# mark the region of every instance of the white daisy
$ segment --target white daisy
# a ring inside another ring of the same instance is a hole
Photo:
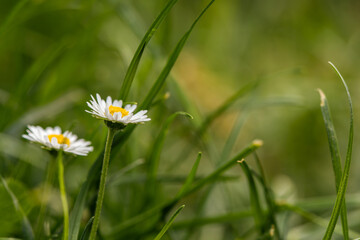
[[[88,145],[92,143],[79,138],[74,134],[68,131],[62,133],[61,128],[57,126],[53,128],[52,127],[48,127],[45,129],[39,126],[33,126],[29,125],[27,130],[27,134],[23,134],[22,137],[32,142],[40,144],[45,148],[49,150],[62,150],[66,152],[78,155],[85,156],[90,152],[93,151],[93,147]]]
[[[123,100],[116,100],[112,101],[112,99],[109,95],[106,100],[106,101],[101,98],[99,94],[96,94],[96,99],[91,95],[92,100],[86,103],[92,109],[91,111],[85,110],[87,112],[91,114],[95,117],[116,123],[120,123],[126,125],[130,123],[142,123],[146,121],[152,120],[146,116],[147,110],[142,110],[134,114],[135,108],[136,110],[137,105],[127,104],[123,107]]]

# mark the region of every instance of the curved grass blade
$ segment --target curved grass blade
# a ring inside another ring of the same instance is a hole
[[[320,105],[325,125],[328,138],[329,145],[332,161],[333,169],[335,177],[336,189],[337,193],[339,191],[339,187],[342,175],[342,169],[341,164],[340,153],[336,134],[332,119],[328,102],[326,97],[322,90],[318,89],[320,95],[321,101]],[[345,240],[349,239],[348,232],[347,214],[345,196],[341,208],[341,219],[343,231],[343,235]]]
[[[175,198],[179,198],[179,196],[181,196],[189,189],[193,182],[195,178],[198,167],[199,164],[203,153],[199,152],[196,160],[189,174],[186,179],[185,183],[184,184],[177,194]]]
[[[251,207],[254,214],[253,214],[255,222],[255,224],[262,236],[265,232],[263,219],[264,221],[264,216],[262,208],[261,208],[259,196],[258,194],[256,185],[251,171],[249,167],[245,161],[245,159],[240,160],[242,161],[238,161],[241,167],[245,174],[248,181],[248,184],[250,193],[250,197]]]
[[[199,128],[202,122],[202,118],[201,115],[196,107],[191,100],[187,95],[187,94],[178,83],[174,77],[170,76],[168,81],[167,84],[167,88],[168,86],[170,92],[175,95],[175,99],[180,102],[179,103],[180,107],[181,105],[181,109],[183,109],[194,117],[193,121],[191,121],[196,128]]]
[[[3,38],[6,34],[7,31],[11,28],[12,24],[16,19],[19,14],[29,0],[21,0],[23,1],[19,1],[4,21],[0,28],[0,34],[1,38],[0,39],[4,39]],[[3,34],[4,36],[2,36]],[[1,45],[3,45],[2,43]]]
[[[216,0],[211,0],[208,4],[202,11],[192,24],[188,30],[183,36],[177,44],[175,48],[168,59],[168,60],[164,68],[156,81],[140,106],[140,109],[148,109],[151,105],[154,99],[157,95],[163,86],[168,76],[178,57],[183,48],[193,29],[197,23],[204,14],[213,3]]]
[[[334,65],[330,61],[329,63],[334,69],[340,77],[345,88],[347,93],[350,110],[350,123],[349,136],[347,152],[346,157],[345,164],[337,196],[328,227],[323,238],[325,240],[330,240],[334,231],[338,217],[342,208],[342,204],[344,201],[347,186],[348,182],[350,168],[352,156],[353,134],[354,130],[353,129],[353,111],[352,102],[349,90],[347,85],[345,81],[340,73]]]
[[[147,188],[147,194],[151,201],[157,193],[156,192],[156,181],[158,168],[160,160],[160,156],[165,140],[165,138],[168,132],[171,123],[175,120],[176,116],[180,115],[184,115],[192,119],[194,118],[189,114],[185,112],[176,112],[170,116],[166,121],[162,128],[153,145],[151,153],[148,162],[148,169],[147,174],[148,178],[147,185],[146,190]]]
[[[139,45],[135,53],[127,70],[122,86],[120,90],[119,98],[123,100],[125,102],[127,98],[134,78],[140,61],[145,48],[158,28],[161,23],[178,0],[170,0],[149,28]]]
[[[34,234],[30,223],[17,198],[13,192],[12,192],[4,178],[0,175],[1,180],[4,187],[10,196],[12,200],[14,206],[18,214],[21,218],[22,220],[22,224],[24,236],[25,239],[30,240],[34,240]]]
[[[178,194],[172,199],[146,211],[123,222],[117,226],[113,227],[113,231],[109,234],[112,236],[116,236],[124,230],[134,226],[144,221],[153,215],[171,208],[178,203],[178,201],[205,186],[206,185],[213,183],[227,170],[236,164],[238,160],[242,159],[252,153],[262,145],[261,140],[255,140],[234,157],[218,168],[206,177],[200,180],[195,182],[192,186],[188,187],[183,191],[181,191],[181,194]]]
[[[242,127],[243,126],[248,115],[248,110],[247,112],[246,108],[244,112],[239,114],[232,128],[229,136],[227,139],[220,156],[220,160],[224,159],[228,159],[229,155],[230,155],[237,138]]]
[[[88,239],[90,232],[93,220],[94,220],[94,216],[92,216],[89,220],[85,227],[83,232],[80,238],[80,240],[84,240]]]
[[[181,207],[176,210],[176,211],[170,219],[162,229],[158,235],[153,239],[156,240],[160,240],[162,237],[166,232],[168,230],[172,223],[175,219],[176,217],[185,206],[186,205],[182,205]]]
[[[276,238],[280,240],[282,239],[280,233],[278,225],[276,219],[276,205],[273,194],[266,180],[264,171],[258,155],[254,152],[256,163],[260,172],[260,183],[262,184],[265,197],[266,203],[268,207],[268,213],[271,223],[274,227],[275,235],[278,237]]]

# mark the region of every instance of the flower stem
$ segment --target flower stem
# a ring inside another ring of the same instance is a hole
[[[63,233],[63,240],[68,240],[69,230],[69,215],[67,199],[66,194],[64,179],[64,169],[62,157],[62,151],[59,151],[58,154],[57,158],[58,168],[58,174],[59,186],[60,190],[61,198],[62,203],[64,220]]]
[[[95,214],[92,226],[90,235],[89,240],[95,240],[98,227],[99,223],[102,206],[105,191],[105,187],[106,179],[109,163],[111,148],[116,129],[108,127],[108,131],[107,140],[106,142],[104,156],[101,174],[100,182],[97,200],[96,205]]]

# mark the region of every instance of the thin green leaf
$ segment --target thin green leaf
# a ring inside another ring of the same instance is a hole
[[[4,37],[8,30],[11,29],[12,24],[17,18],[19,14],[29,0],[22,0],[17,3],[10,13],[3,22],[0,28],[0,34],[1,38],[0,39]],[[2,43],[1,45],[3,45]]]
[[[89,220],[85,227],[80,239],[81,240],[85,240],[89,238],[87,237],[89,237],[92,224],[93,220],[94,220],[94,216],[92,216]]]
[[[198,167],[199,164],[201,159],[202,154],[203,153],[199,152],[196,160],[184,184],[177,194],[175,198],[177,198],[182,195],[189,189],[193,182],[195,178]]]
[[[80,227],[83,210],[85,206],[87,194],[93,179],[88,175],[88,177],[81,187],[79,194],[78,194],[73,208],[70,215],[69,226],[70,226],[69,231],[69,238],[72,240],[77,240]],[[91,168],[89,172],[90,174],[91,170]]]
[[[264,234],[265,231],[264,226],[264,216],[262,208],[261,208],[259,196],[258,194],[256,185],[250,169],[244,159],[240,161],[239,162],[239,163],[246,176],[248,183],[250,193],[250,197],[251,207],[253,211],[254,221],[255,219],[255,224],[261,234]]]
[[[17,198],[13,192],[12,192],[4,178],[0,175],[1,180],[4,187],[10,196],[12,200],[14,206],[19,216],[21,217],[22,221],[23,231],[25,240],[26,239],[32,240],[34,239],[34,235],[31,224],[30,223]]]
[[[325,125],[328,138],[329,145],[332,161],[333,169],[335,177],[336,191],[338,192],[341,179],[342,175],[342,169],[341,164],[340,153],[336,134],[332,119],[328,102],[326,97],[322,90],[318,89],[320,95],[321,101],[320,107],[321,107],[322,114]],[[341,218],[344,238],[345,240],[349,239],[348,232],[347,214],[345,196],[342,205],[341,214]]]
[[[154,239],[155,240],[160,240],[162,237],[166,232],[169,228],[174,220],[175,220],[176,217],[185,206],[186,205],[182,205],[181,207],[177,209],[175,213],[174,213],[170,219],[165,225],[160,232]]]
[[[188,117],[192,119],[193,117],[189,114],[185,112],[176,112],[170,116],[166,121],[162,128],[161,129],[159,134],[155,140],[153,145],[151,149],[152,149],[148,162],[148,169],[147,173],[148,177],[147,186],[146,188],[148,192],[149,197],[152,198],[155,194],[156,196],[156,179],[160,158],[161,151],[163,147],[165,140],[165,138],[168,132],[171,123],[175,120],[176,116],[181,115],[187,116]]]
[[[341,79],[343,84],[345,87],[348,98],[349,105],[350,109],[350,125],[348,145],[345,163],[345,167],[344,168],[335,203],[329,223],[325,234],[323,240],[330,240],[334,231],[338,217],[342,208],[342,204],[344,201],[349,175],[352,156],[353,134],[353,111],[352,102],[349,90],[347,85],[345,81],[340,73],[334,65],[330,61],[329,63],[334,69],[337,73]]]
[[[264,193],[266,202],[268,207],[268,213],[271,223],[274,227],[274,230],[276,235],[279,240],[281,239],[279,228],[276,219],[276,205],[273,193],[270,188],[266,180],[264,171],[258,155],[254,152],[255,159],[259,170],[260,172],[260,181],[263,188]]]
[[[181,109],[183,109],[187,112],[191,114],[194,118],[192,122],[195,127],[198,129],[202,122],[202,118],[198,110],[186,93],[181,87],[173,76],[170,76],[167,85],[171,93],[175,95],[174,99],[180,102]]]
[[[168,14],[171,9],[175,4],[178,0],[170,0],[149,28],[139,45],[135,53],[127,70],[122,86],[120,90],[119,98],[123,100],[125,102],[127,98],[134,78],[140,61],[145,48],[158,28],[161,23]]]
[[[192,31],[196,24],[200,19],[203,15],[213,3],[216,0],[211,0],[209,3],[203,10],[190,27],[189,29],[183,36],[177,44],[175,48],[168,59],[168,60],[164,68],[156,81],[140,106],[140,109],[148,109],[151,105],[153,101],[163,86],[168,76],[178,57],[184,46]]]
[[[222,152],[220,156],[220,161],[223,159],[228,159],[236,142],[236,140],[243,125],[248,115],[247,111],[246,110],[239,114],[230,132],[230,134],[226,141],[226,142],[223,148]]]

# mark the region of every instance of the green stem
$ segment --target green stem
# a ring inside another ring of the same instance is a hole
[[[57,161],[58,167],[58,174],[59,186],[60,190],[61,198],[62,203],[64,220],[63,233],[63,240],[68,240],[69,230],[69,213],[67,200],[65,187],[64,178],[64,167],[62,157],[62,152],[61,149],[58,153]]]
[[[95,214],[92,226],[90,235],[89,240],[95,240],[98,227],[99,223],[102,206],[105,191],[105,187],[106,179],[109,163],[111,148],[116,129],[112,128],[108,128],[108,132],[107,139],[105,147],[104,157],[103,162],[101,174],[99,190],[96,205]]]

